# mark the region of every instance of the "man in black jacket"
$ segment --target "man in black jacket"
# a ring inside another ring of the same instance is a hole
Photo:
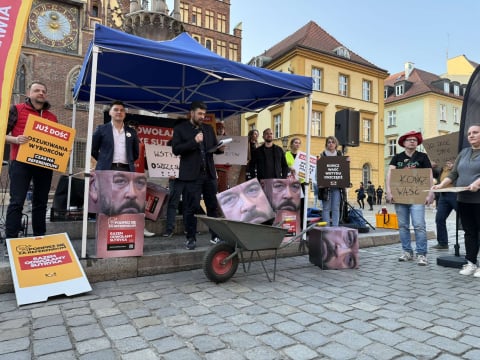
[[[286,178],[290,170],[287,164],[283,149],[273,143],[273,133],[271,129],[268,128],[263,131],[264,144],[255,149],[252,153],[252,157],[249,166],[249,174],[256,174],[257,179],[259,180],[275,178]],[[256,176],[252,175],[251,176],[252,178]]]
[[[211,217],[217,217],[217,208],[218,206],[216,197],[217,189],[217,176],[214,164],[213,153],[223,153],[223,147],[218,149],[216,147],[218,143],[215,133],[212,127],[203,125],[203,121],[206,114],[207,106],[202,102],[195,101],[191,104],[190,113],[190,120],[175,126],[172,141],[172,150],[175,155],[180,155],[180,163],[178,180],[183,186],[185,193],[185,204],[184,209],[185,227],[187,234],[187,238],[185,246],[188,250],[194,250],[196,246],[196,240],[195,236],[196,232],[197,222],[195,215],[200,208],[201,195],[203,194],[203,198],[207,211],[207,215]],[[216,235],[212,232],[212,243],[216,243]]]

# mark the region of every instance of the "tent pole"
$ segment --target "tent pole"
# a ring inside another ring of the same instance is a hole
[[[99,48],[97,46],[93,46],[92,51],[92,65],[90,89],[89,110],[88,116],[87,139],[85,159],[85,169],[84,198],[84,202],[87,206],[84,205],[83,210],[82,241],[81,248],[81,258],[86,258],[87,238],[88,214],[89,184],[90,186],[90,164],[91,158],[92,138],[95,108],[96,86]]]
[[[312,103],[312,96],[310,93],[307,98],[307,120],[306,139],[307,137],[306,146],[306,151],[307,155],[306,162],[306,166],[305,183],[306,183],[304,196],[305,196],[304,206],[303,229],[306,229],[307,225],[308,203],[310,191],[310,170],[309,172],[310,164],[311,140],[311,125]],[[304,241],[306,238],[306,234],[304,234]]]
[[[71,178],[73,174],[73,166],[74,146],[70,154],[69,169],[68,178],[67,197],[67,201],[66,210],[68,214],[70,207],[71,185]],[[74,129],[76,125],[76,103],[74,100],[73,105],[72,121],[71,125]]]

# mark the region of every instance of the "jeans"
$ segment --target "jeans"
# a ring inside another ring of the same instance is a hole
[[[328,200],[322,200],[322,220],[327,222],[327,226],[330,226],[330,222],[332,226],[339,226],[341,194],[341,190],[337,188],[329,188],[329,195]],[[331,212],[331,217],[330,215]]]
[[[166,233],[172,233],[175,227],[175,223],[178,206],[183,192],[184,192],[185,182],[180,181],[177,179],[169,180],[169,197],[167,206],[166,227]]]
[[[413,254],[413,250],[411,245],[410,222],[411,219],[414,230],[416,246],[416,251],[417,255],[422,255],[426,256],[427,252],[427,238],[425,216],[425,205],[415,204],[395,204],[395,209],[398,219],[400,239],[403,251],[408,252]]]
[[[195,239],[197,224],[197,219],[195,215],[200,209],[201,196],[203,195],[203,199],[207,210],[207,216],[212,217],[217,217],[217,211],[218,205],[216,197],[217,189],[217,180],[211,178],[207,175],[204,174],[199,176],[196,180],[190,181],[186,181],[176,180],[179,182],[183,183],[185,194],[184,217],[185,227],[187,234],[187,239]],[[216,235],[214,232],[210,230],[213,239]]]
[[[457,203],[456,199],[457,195],[454,193],[441,193],[437,204],[436,211],[437,209],[435,220],[436,224],[437,240],[439,245],[448,245],[448,234],[446,225],[446,221],[452,210],[457,210]]]
[[[458,202],[458,209],[459,215],[464,232],[465,250],[466,253],[465,258],[472,263],[475,264],[477,263],[477,258],[479,250],[479,245],[480,237],[479,239],[480,225],[480,204],[472,203],[466,203]]]
[[[9,165],[10,189],[10,201],[7,210],[6,219],[5,234],[7,238],[17,238],[21,229],[22,214],[25,200],[31,183],[33,183],[32,204],[32,227],[34,236],[43,236],[46,232],[46,215],[49,191],[50,190],[53,171],[51,170],[16,161],[11,161]]]

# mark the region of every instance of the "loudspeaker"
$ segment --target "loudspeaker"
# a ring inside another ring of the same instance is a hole
[[[360,134],[359,130],[360,126],[360,120],[359,111],[356,111],[348,109],[342,109],[344,110],[337,111],[335,115],[335,136],[338,140],[340,145],[345,146],[358,147],[359,145]]]

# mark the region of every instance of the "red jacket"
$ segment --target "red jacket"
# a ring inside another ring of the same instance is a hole
[[[50,105],[48,102],[45,102],[43,109],[37,111],[33,106],[28,98],[25,103],[14,105],[10,108],[8,125],[7,130],[7,135],[9,132],[11,136],[16,136],[23,135],[27,120],[30,114],[36,115],[54,122],[58,122],[56,115],[49,111]],[[11,144],[10,155],[10,160],[15,160],[18,152],[19,146],[18,144]]]

